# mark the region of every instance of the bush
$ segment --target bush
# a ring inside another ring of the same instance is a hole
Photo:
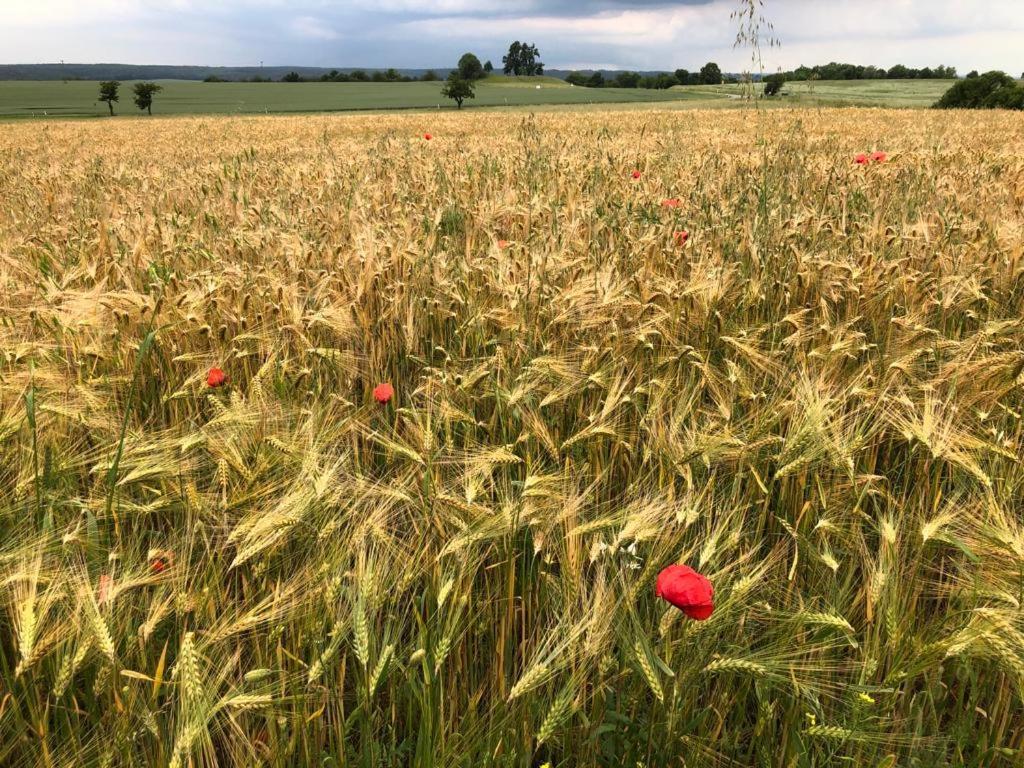
[[[1024,89],[1005,73],[997,71],[991,71],[979,76],[966,79],[958,82],[947,91],[934,106],[943,109],[990,109],[995,108],[1024,110]]]
[[[784,76],[780,74],[774,74],[765,78],[764,95],[770,97],[778,95],[785,82]]]

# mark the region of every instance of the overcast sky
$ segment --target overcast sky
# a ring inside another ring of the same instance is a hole
[[[351,66],[420,68],[450,66],[467,49],[497,64],[513,38],[536,43],[548,68],[693,69],[712,59],[728,71],[742,70],[750,54],[732,48],[736,27],[729,17],[736,0],[687,0],[677,3],[647,0],[0,0],[0,63],[99,62],[154,64]],[[834,60],[860,64],[925,66],[954,65],[963,73],[971,69],[1002,69],[1018,76],[1024,69],[1024,0],[764,0],[764,11],[774,24],[782,46],[764,53],[766,71]]]

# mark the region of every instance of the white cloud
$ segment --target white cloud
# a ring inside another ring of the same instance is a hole
[[[20,28],[36,29],[85,22],[105,18],[115,18],[136,14],[144,5],[138,0],[90,0],[86,2],[79,0],[11,0],[10,6],[2,9],[3,31],[12,32]]]
[[[289,25],[289,29],[293,36],[304,39],[326,41],[339,39],[340,35],[332,28],[322,20],[311,16],[301,16],[291,21]]]

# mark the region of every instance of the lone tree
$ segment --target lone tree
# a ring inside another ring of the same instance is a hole
[[[492,73],[494,68],[492,62],[489,60],[487,60],[483,67],[485,73],[488,74]]]
[[[119,88],[121,84],[119,81],[105,81],[100,83],[100,92],[99,101],[107,103],[110,111],[112,117],[114,113],[113,103],[119,102]]]
[[[526,76],[543,75],[543,62],[538,61],[539,51],[535,45],[515,41],[510,45],[509,52],[503,57],[504,71],[506,75]]]
[[[709,62],[700,69],[700,78],[702,84],[713,85],[718,85],[723,83],[723,75],[718,65],[713,62]]]
[[[442,90],[441,95],[454,100],[457,104],[460,110],[464,100],[468,98],[475,98],[474,86],[472,81],[461,78],[457,69],[450,73]]]
[[[149,115],[152,115],[152,108],[153,96],[163,90],[162,86],[151,82],[135,83],[134,90],[134,102],[140,111],[147,111]]]
[[[482,79],[485,75],[484,68],[477,56],[472,53],[465,53],[460,59],[458,63],[458,71],[461,79],[471,81]]]
[[[765,83],[763,92],[765,96],[770,97],[776,96],[780,93],[782,88],[785,83],[785,77],[782,73],[769,75],[764,81]]]

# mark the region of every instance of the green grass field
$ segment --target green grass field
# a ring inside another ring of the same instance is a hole
[[[207,83],[192,81],[161,81],[164,91],[155,98],[153,114],[235,114],[407,109],[454,109],[454,103],[440,95],[442,82],[384,83]],[[632,89],[590,89],[573,87],[556,78],[524,78],[514,81],[503,78],[493,78],[478,85],[476,96],[467,106],[478,107],[524,106],[564,104],[659,102],[692,100],[703,103],[725,97],[677,90],[655,91]],[[107,105],[97,101],[98,83],[89,81],[0,81],[0,117],[94,117],[108,114]],[[132,100],[132,83],[126,82],[121,87],[121,102],[114,107],[117,115],[140,115]]]
[[[161,81],[164,88],[155,101],[154,114],[237,114],[412,109],[454,109],[453,103],[440,96],[441,82],[381,83],[207,83],[192,81]],[[466,107],[546,107],[653,103],[663,106],[727,106],[741,103],[742,85],[676,87],[666,91],[610,88],[595,89],[574,87],[556,78],[508,78],[497,76],[477,84],[477,95]],[[769,102],[775,106],[837,106],[928,107],[939,98],[952,81],[937,80],[883,81],[827,81],[787,84],[783,95]],[[97,117],[109,114],[106,105],[96,100],[99,84],[89,81],[1,81],[0,86],[0,118]],[[121,102],[114,108],[118,115],[140,115],[132,101],[131,82],[122,85]]]
[[[891,108],[927,108],[936,102],[954,82],[950,80],[851,80],[845,81],[791,82],[785,85],[781,95],[772,99],[771,103],[782,106],[867,106]],[[685,86],[672,89],[699,98],[711,98],[730,97],[737,100],[744,92],[744,85],[722,85],[718,86]]]

